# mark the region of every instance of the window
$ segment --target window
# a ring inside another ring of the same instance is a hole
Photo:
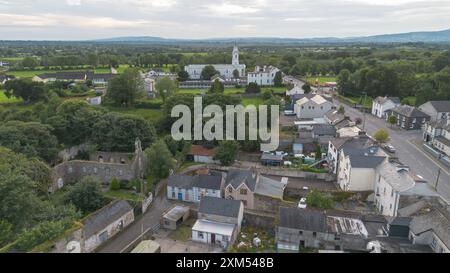
[[[172,198],[175,198],[175,193],[176,192],[172,191]]]
[[[313,237],[316,238],[317,236],[317,232],[313,232]]]
[[[435,248],[437,243],[435,237],[433,237],[431,244],[432,248]]]
[[[231,191],[233,191],[231,186],[229,187],[228,188],[228,192],[231,193],[233,192]]]
[[[391,193],[391,197],[395,196],[394,195],[394,190],[392,188]]]
[[[242,200],[242,201],[245,207],[246,205],[247,207],[247,201],[246,200]]]
[[[240,189],[240,194],[243,195],[247,195],[247,189],[243,188]]]
[[[204,236],[203,232],[198,231],[197,233],[198,237],[199,238],[203,239],[204,237]]]
[[[303,235],[303,231],[301,229],[299,232],[299,235]]]

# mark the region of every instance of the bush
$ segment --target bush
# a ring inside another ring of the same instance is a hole
[[[333,200],[329,197],[322,193],[318,191],[313,190],[308,194],[306,198],[306,202],[308,206],[313,208],[330,209],[334,207]]]
[[[121,186],[118,180],[114,177],[111,182],[110,186],[110,190],[111,190],[115,191],[120,189],[121,187]]]
[[[29,251],[34,247],[45,242],[46,241],[54,239],[61,235],[67,227],[63,222],[43,222],[31,229],[26,231],[20,235],[15,245],[16,249],[20,251]]]
[[[261,91],[261,89],[259,85],[255,83],[252,82],[248,84],[245,90],[246,93],[260,93]]]

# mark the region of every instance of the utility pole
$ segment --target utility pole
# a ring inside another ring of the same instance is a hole
[[[435,186],[435,190],[437,193],[438,189],[438,187],[437,189],[438,185],[441,171],[441,168],[439,168],[438,170]]]

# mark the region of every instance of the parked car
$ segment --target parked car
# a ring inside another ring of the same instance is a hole
[[[284,166],[291,166],[292,164],[292,162],[290,161],[284,161]]]
[[[294,157],[297,158],[303,158],[306,156],[303,154],[294,154]]]
[[[305,209],[306,209],[307,205],[306,202],[306,198],[301,198],[298,204],[298,208]]]
[[[388,144],[386,144],[385,146],[384,144],[384,149],[391,153],[395,153],[396,151],[396,150],[392,145]]]

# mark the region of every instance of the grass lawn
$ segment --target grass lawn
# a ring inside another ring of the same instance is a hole
[[[169,234],[169,238],[173,239],[173,240],[185,242],[189,241],[191,239],[192,231],[192,227],[195,223],[196,219],[192,218],[189,218],[189,219],[182,224],[182,225],[175,230],[173,231]]]
[[[157,121],[162,117],[162,113],[161,110],[154,109],[134,108],[130,108],[110,107],[105,107],[110,111],[140,116],[152,122],[156,122]]]
[[[353,104],[363,104],[364,100],[364,96],[345,96],[340,95],[338,96],[342,98],[347,101]],[[363,106],[367,108],[372,108],[372,103],[373,99],[371,97],[367,97],[365,102]]]
[[[243,97],[241,101],[242,105],[246,106],[249,105],[253,105],[258,106],[264,102],[263,98],[259,97]]]
[[[180,172],[192,166],[200,166],[205,165],[205,164],[197,162],[189,161],[184,162],[178,169],[178,172]]]
[[[0,90],[0,104],[8,104],[21,102],[22,100],[18,98],[13,97],[9,98],[5,95],[4,90]]]
[[[7,75],[13,75],[17,77],[26,78],[31,78],[37,75],[45,73],[67,72],[83,71],[90,70],[92,70],[88,68],[84,69],[78,69],[56,70],[44,69],[17,71],[8,71]],[[97,68],[99,69],[95,69],[95,73],[100,74],[110,73],[112,71],[108,68]],[[130,66],[126,64],[121,64],[123,65],[119,65],[119,67],[117,70],[118,74],[123,73],[124,70]]]
[[[104,196],[108,198],[124,200],[135,201],[139,201],[143,200],[142,196],[134,192],[127,190],[119,189],[121,190],[110,190],[106,192],[103,193]]]
[[[417,98],[413,96],[408,96],[410,97],[406,97],[402,99],[402,102],[404,102],[404,100],[407,100],[407,103],[406,104],[413,106],[415,106],[416,102],[416,100]]]
[[[24,59],[24,57],[1,57],[0,60],[1,61],[7,62],[14,61],[20,61]]]

